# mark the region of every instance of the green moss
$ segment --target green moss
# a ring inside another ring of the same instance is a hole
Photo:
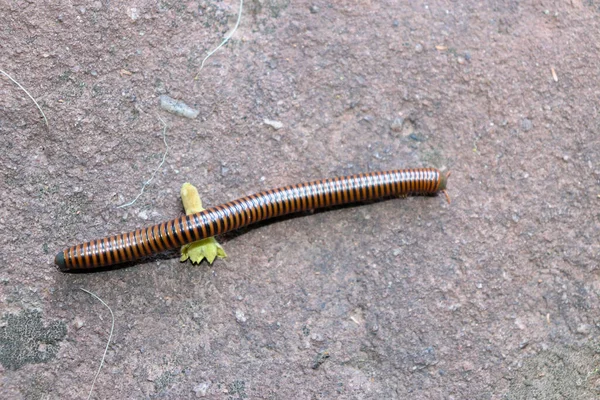
[[[3,317],[3,325],[0,329],[0,363],[6,368],[12,370],[16,370],[27,364],[40,363],[46,362],[54,358],[58,352],[60,343],[66,335],[67,331],[66,325],[61,321],[52,322],[46,328],[43,323],[41,312],[34,310],[27,310],[19,314],[8,314]]]
[[[245,392],[245,382],[240,380],[236,380],[228,386],[228,391],[230,396],[229,398],[233,400],[234,399],[239,399],[239,400],[247,398],[247,396]]]
[[[175,371],[164,371],[161,375],[161,376],[156,379],[155,384],[155,391],[160,392],[169,387],[174,383],[177,377],[178,373]]]

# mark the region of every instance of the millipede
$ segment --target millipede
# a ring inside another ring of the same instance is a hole
[[[182,246],[195,241],[229,232],[266,219],[304,211],[405,195],[433,195],[441,191],[450,201],[445,189],[449,175],[433,168],[407,169],[365,173],[308,182],[265,191],[215,206],[194,214],[181,216],[172,220],[122,234],[109,236],[72,246],[58,253],[54,262],[61,271],[79,271],[111,266],[135,260]]]

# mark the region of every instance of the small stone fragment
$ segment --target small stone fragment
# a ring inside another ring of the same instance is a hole
[[[526,118],[522,120],[521,124],[521,128],[526,132],[532,129],[533,128],[533,124],[532,121]]]
[[[139,9],[132,7],[133,8],[129,8],[127,11],[128,16],[130,17],[132,21],[137,21],[135,20],[139,19],[140,14],[139,13]]]
[[[415,52],[418,53],[422,53],[424,48],[422,44],[419,43],[415,45]]]
[[[317,14],[319,11],[320,10],[318,6],[314,5],[311,5],[309,8],[310,12],[313,14]]]
[[[321,334],[319,333],[313,333],[311,336],[311,340],[315,341],[316,342],[323,342],[325,340]]]
[[[589,335],[591,331],[592,328],[591,325],[587,324],[579,324],[577,327],[576,331],[578,334]]]
[[[390,126],[391,130],[395,132],[401,132],[404,121],[404,118],[398,117],[393,120]]]
[[[247,318],[242,310],[238,309],[235,312],[236,320],[241,323],[243,323],[247,321]]]
[[[396,117],[392,122],[390,126],[392,136],[397,137],[404,136],[402,137],[407,137],[415,132],[415,125],[413,121],[409,118]]]
[[[210,380],[205,382],[202,382],[195,386],[193,390],[194,392],[196,397],[205,397],[211,384]]]
[[[273,120],[265,119],[264,119],[263,123],[269,126],[270,126],[276,130],[283,128],[283,125],[284,126],[282,122]]]
[[[192,119],[196,118],[199,114],[199,110],[194,109],[190,107],[186,104],[180,101],[178,101],[166,95],[162,95],[159,97],[160,101],[160,107],[165,110],[176,115],[181,116]]]
[[[73,326],[78,330],[82,328],[84,324],[84,322],[81,318],[77,317],[76,317],[73,322]]]

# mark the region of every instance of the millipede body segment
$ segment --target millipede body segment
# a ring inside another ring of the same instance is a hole
[[[231,231],[266,219],[291,213],[400,195],[427,195],[445,191],[447,176],[432,168],[421,168],[367,173],[321,180],[265,191],[225,203],[194,214],[182,216],[172,220],[126,233],[86,242],[69,248],[57,254],[55,262],[61,271],[88,270],[136,260],[153,254],[180,247],[185,244]]]

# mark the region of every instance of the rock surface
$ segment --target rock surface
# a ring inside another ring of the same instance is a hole
[[[19,1],[0,3],[0,67],[27,88],[45,111],[51,128],[47,130],[31,100],[5,77],[0,82],[0,398],[85,399],[106,344],[111,320],[108,310],[79,287],[99,295],[115,312],[115,333],[92,398],[132,398],[463,399],[598,398],[600,385],[598,344],[599,300],[600,116],[598,112],[600,19],[594,2],[540,2],[513,2],[499,7],[483,2],[246,1],[241,23],[231,41],[209,59],[195,81],[202,60],[236,24],[237,0],[189,2],[137,1],[134,8],[107,1],[95,1],[83,8],[49,1],[25,8]],[[427,165],[451,170],[449,206],[442,197],[398,199],[281,219],[219,238],[230,258],[196,267],[180,264],[175,251],[127,267],[90,274],[63,274],[53,267],[53,255],[74,243],[153,224],[182,214],[178,191],[186,180],[197,186],[207,207],[264,189],[349,173]],[[201,111],[196,119],[179,118],[159,109],[158,99],[163,93]],[[165,153],[160,118],[166,121],[169,150],[165,163],[133,206],[116,208],[136,196]],[[262,122],[267,118],[285,124],[279,133]]]

